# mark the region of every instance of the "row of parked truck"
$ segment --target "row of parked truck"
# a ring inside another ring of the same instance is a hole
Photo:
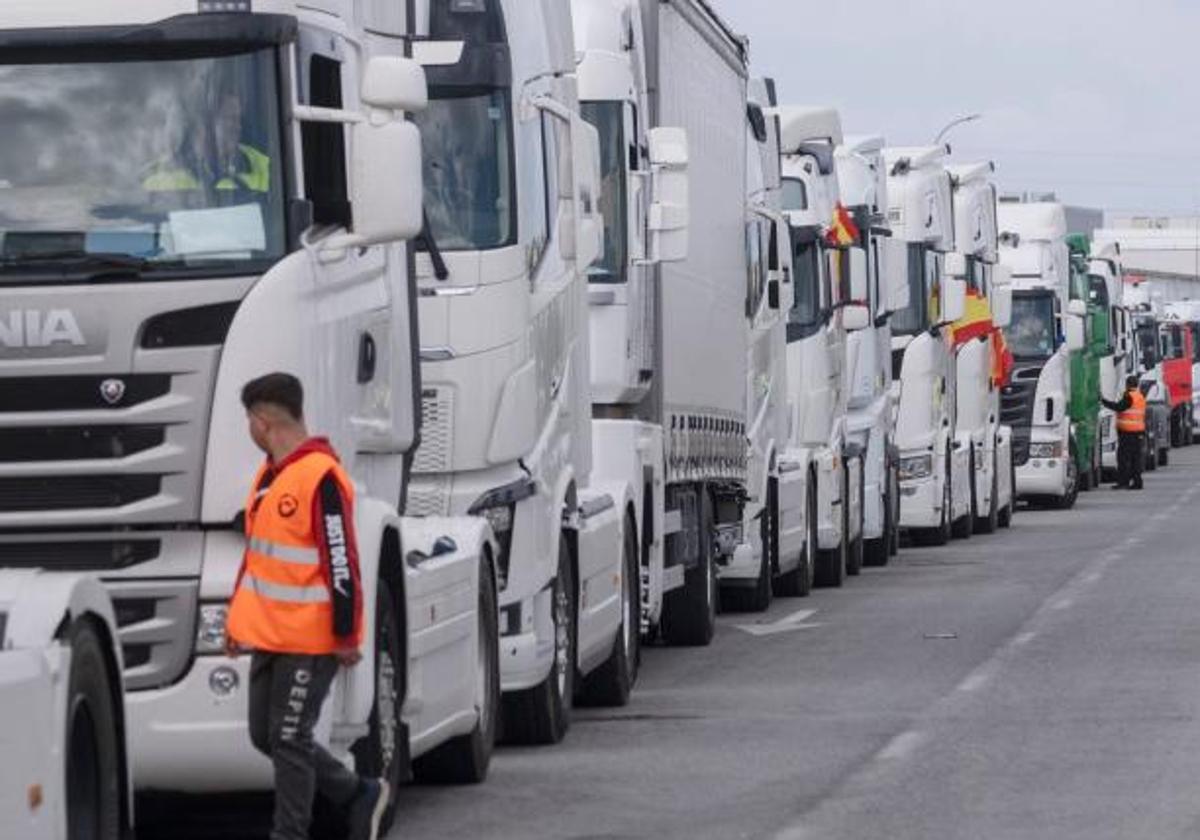
[[[292,371],[307,385],[309,426],[327,433],[359,487],[356,516],[368,632],[365,663],[340,675],[321,735],[358,768],[392,780],[482,781],[496,740],[552,744],[566,735],[573,703],[624,705],[637,682],[641,644],[708,645],[721,607],[755,611],[890,561],[903,537],[931,546],[1009,525],[1019,496],[1067,506],[1114,464],[1115,428],[1097,401],[1138,369],[1170,412],[1155,447],[1190,438],[1193,328],[1135,305],[1124,288],[1119,254],[1068,236],[1061,206],[998,202],[990,164],[952,163],[944,146],[891,147],[882,136],[846,136],[834,108],[793,106],[750,70],[748,47],[703,0],[401,0],[45,0],[0,10],[0,106],[9,112],[0,163],[0,699],[38,713],[0,726],[0,772],[0,836],[109,836],[132,824],[134,791],[204,793],[270,789],[270,768],[245,736],[247,663],[223,655],[225,610],[243,554],[237,520],[258,455],[247,438],[237,392],[246,380],[272,370]],[[254,177],[175,192],[150,186],[154,159],[227,122],[230,109]],[[1186,396],[1170,372],[1180,352],[1189,360]]]

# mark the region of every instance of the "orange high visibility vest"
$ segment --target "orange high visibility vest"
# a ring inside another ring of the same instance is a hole
[[[259,500],[256,491],[267,467],[261,467],[255,479],[246,508],[246,547],[243,569],[227,618],[227,633],[245,647],[268,652],[318,655],[332,653],[339,646],[333,632],[333,610],[327,570],[323,569],[313,517],[314,502],[321,480],[331,471],[347,499],[353,500],[353,485],[333,456],[312,452],[285,466]]]
[[[1117,426],[1118,432],[1127,433],[1141,433],[1145,431],[1146,403],[1145,396],[1137,389],[1128,392],[1131,402],[1130,407],[1124,411],[1120,412],[1117,417]]]

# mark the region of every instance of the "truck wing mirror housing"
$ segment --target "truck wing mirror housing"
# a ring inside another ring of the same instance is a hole
[[[411,59],[389,56],[376,56],[369,60],[365,69],[360,98],[366,106],[383,111],[400,111],[407,112],[423,110],[428,104],[427,83],[423,67]]]
[[[859,303],[851,303],[841,307],[842,327],[849,332],[859,331],[868,328],[872,323],[869,307]]]
[[[867,254],[863,249],[856,247],[848,248],[850,286],[849,293],[852,301],[865,303],[869,301],[868,276],[868,261]]]
[[[563,253],[564,258],[574,258],[579,271],[583,272],[601,258],[604,252],[604,225],[600,207],[601,183],[601,173],[599,135],[595,127],[576,115],[571,121],[572,147],[574,156],[575,182],[573,218],[565,221],[573,223],[575,229],[561,231],[560,244],[565,244],[569,238],[574,240],[563,250],[571,253]]]
[[[967,262],[966,258],[963,254],[955,252],[945,254],[945,274],[952,278],[965,279],[967,275]]]
[[[881,277],[884,281],[882,285],[886,299],[887,312],[897,312],[907,309],[911,302],[908,278],[908,249],[906,243],[890,237],[878,239]]]
[[[1002,329],[1010,326],[1012,317],[1012,295],[1011,270],[1007,265],[995,265],[993,271],[991,302],[992,319],[994,326]]]
[[[415,124],[399,121],[390,121],[381,125],[363,122],[353,126],[352,191],[354,222],[350,245],[367,246],[416,238],[422,228],[422,153],[420,133]]]
[[[1084,319],[1068,309],[1068,316],[1065,320],[1065,334],[1067,349],[1072,352],[1083,350],[1085,346],[1085,342]],[[1073,301],[1071,303],[1081,303],[1083,302]]]
[[[965,314],[966,296],[967,285],[964,279],[946,275],[941,282],[941,311],[939,320],[945,322],[953,322],[959,320]]]
[[[687,259],[689,248],[690,210],[689,157],[688,138],[684,128],[653,128],[647,133],[651,171],[651,203],[648,216],[649,254],[651,262],[679,262]]]

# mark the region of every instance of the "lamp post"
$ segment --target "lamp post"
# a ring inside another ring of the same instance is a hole
[[[939,131],[934,141],[934,145],[940,145],[944,136],[957,126],[967,123],[977,121],[983,117],[983,113],[973,113],[967,115],[961,116],[951,121]]]

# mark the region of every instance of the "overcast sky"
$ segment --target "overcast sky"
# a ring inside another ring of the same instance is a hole
[[[794,0],[710,0],[733,26],[750,37],[754,73],[776,77],[782,103],[838,106],[846,133],[882,133],[892,145],[927,143],[955,116],[982,111],[983,120],[956,128],[948,138],[959,161],[984,158],[996,161],[998,183],[1003,191],[1054,190],[1063,201],[1121,212],[1195,214],[1200,208],[1200,4],[1194,0],[870,0],[818,3]]]

